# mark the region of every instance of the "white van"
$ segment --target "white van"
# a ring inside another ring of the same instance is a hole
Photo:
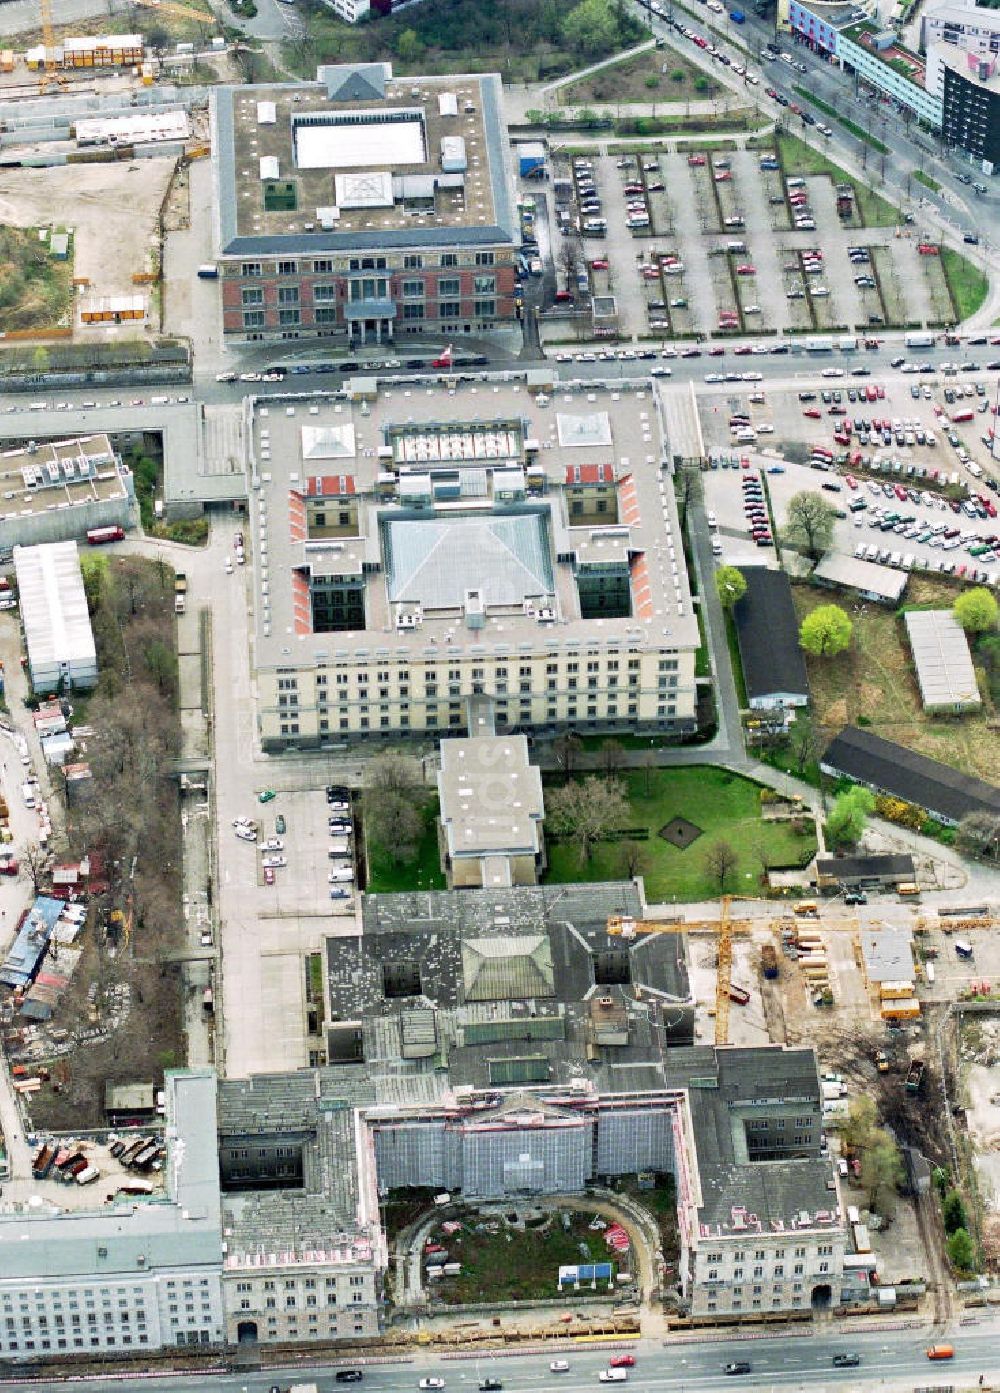
[[[331,859],[351,858],[352,853],[350,840],[346,837],[332,839],[328,844],[328,857]]]
[[[24,783],[22,786],[22,797],[26,808],[30,809],[34,809],[36,805],[34,786],[30,783]]]
[[[621,1382],[627,1381],[627,1370],[623,1368],[609,1368],[599,1372],[599,1379],[602,1383]]]

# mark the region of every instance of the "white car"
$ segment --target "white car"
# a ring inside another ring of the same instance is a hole
[[[439,1390],[444,1388],[445,1384],[443,1378],[435,1377],[426,1377],[419,1380],[419,1390]]]
[[[251,827],[237,827],[235,830],[235,836],[239,839],[252,843],[256,843],[257,835],[256,829]]]
[[[226,556],[224,562],[224,570],[227,575],[233,575],[233,564],[232,559],[228,556]]]
[[[271,837],[264,841],[260,847],[261,852],[280,852],[284,850],[284,844],[282,840],[276,837]]]
[[[287,866],[287,858],[282,855],[268,855],[263,858],[262,865],[264,869],[277,869]]]
[[[557,1373],[568,1372],[570,1367],[569,1363],[565,1360],[558,1359],[550,1362],[549,1368],[550,1372]]]

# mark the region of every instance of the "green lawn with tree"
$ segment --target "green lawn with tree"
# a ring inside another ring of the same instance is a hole
[[[709,863],[713,846],[724,840],[735,852],[735,862],[724,887],[733,890],[756,891],[763,866],[804,864],[816,849],[813,822],[762,821],[759,786],[722,768],[699,767],[629,770],[617,775],[628,795],[627,827],[621,839],[594,844],[590,857],[581,864],[579,842],[570,837],[558,842],[547,839],[548,883],[617,879],[630,874],[643,874],[649,901],[690,901],[713,897],[720,889]],[[703,834],[683,850],[661,837],[660,830],[678,816],[694,824]],[[648,834],[644,839],[628,835],[629,829],[644,829]]]
[[[953,248],[942,246],[940,255],[942,268],[954,302],[957,319],[961,321],[978,311],[985,301],[989,288],[988,278],[982,270]]]
[[[472,0],[430,0],[389,15],[372,14],[369,19],[353,26],[337,19],[320,0],[306,0],[306,35],[283,45],[286,66],[303,77],[313,78],[317,64],[380,61],[391,57],[398,74],[499,71],[506,82],[531,82],[559,76],[647,39],[649,31],[617,0],[500,0],[497,4],[481,5]]]

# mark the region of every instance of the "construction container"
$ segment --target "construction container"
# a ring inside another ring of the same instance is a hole
[[[145,298],[140,295],[120,295],[95,298],[81,304],[80,315],[82,323],[119,323],[125,321],[141,321],[146,317]]]
[[[767,979],[772,980],[777,978],[779,974],[779,966],[777,952],[773,944],[767,944],[762,948],[761,959],[763,976]]]
[[[15,65],[15,55],[13,50],[8,49],[0,50],[0,71],[7,73],[13,72]]]
[[[911,1020],[918,1019],[921,1013],[920,1002],[914,998],[898,999],[883,1002],[881,1009],[881,1016],[883,1020]]]
[[[879,984],[880,997],[884,1001],[896,999],[908,999],[913,997],[913,983],[900,981],[886,981]]]

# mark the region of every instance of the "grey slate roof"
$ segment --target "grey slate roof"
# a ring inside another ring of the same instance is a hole
[[[740,567],[747,584],[747,591],[733,609],[747,694],[750,699],[760,699],[785,694],[809,696],[808,678],[798,636],[798,623],[792,598],[789,578],[785,572],[763,567]]]
[[[984,811],[1000,814],[1000,789],[982,780],[962,773],[942,763],[862,729],[846,727],[830,743],[822,759],[823,767],[894,795],[956,823],[969,812]]]

